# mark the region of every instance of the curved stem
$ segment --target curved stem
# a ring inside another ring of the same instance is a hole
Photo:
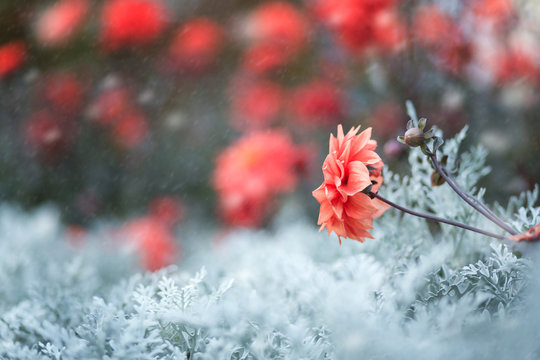
[[[435,153],[429,156],[429,157],[435,169],[446,181],[451,188],[467,203],[472,207],[483,215],[495,224],[504,230],[512,235],[519,234],[514,230],[502,220],[499,218],[490,210],[479,200],[464,192],[459,186],[456,182],[454,178],[448,175],[446,169],[442,168],[438,162]]]
[[[368,195],[374,198],[376,198],[397,209],[406,213],[423,218],[428,219],[462,228],[471,231],[475,232],[494,238],[502,240],[506,240],[508,239],[504,236],[492,233],[467,225],[462,223],[428,214],[421,213],[413,210],[408,209],[393,202],[383,197],[377,193],[370,192]]]

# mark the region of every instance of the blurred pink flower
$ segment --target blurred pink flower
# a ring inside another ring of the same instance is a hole
[[[35,29],[35,34],[38,41],[41,45],[48,46],[57,46],[64,45],[70,41],[77,33],[84,24],[84,21],[89,11],[90,4],[88,0],[60,0],[47,8],[38,18]]]
[[[197,73],[206,71],[215,61],[219,53],[224,46],[225,33],[221,26],[214,21],[208,18],[201,17],[192,19],[185,23],[177,30],[169,47],[168,55],[174,69]]]

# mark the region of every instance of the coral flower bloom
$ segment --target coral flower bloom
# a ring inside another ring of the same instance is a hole
[[[313,191],[313,195],[321,205],[318,222],[322,230],[325,226],[330,233],[335,232],[341,242],[341,237],[346,237],[363,242],[364,238],[372,238],[368,230],[372,228],[372,219],[379,216],[387,209],[386,205],[376,199],[371,199],[364,191],[370,189],[376,192],[382,183],[381,171],[384,165],[378,154],[374,152],[377,142],[371,139],[371,127],[356,135],[361,127],[353,128],[344,136],[342,125],[338,125],[337,137],[330,136],[329,152],[323,164],[324,181],[320,187]]]

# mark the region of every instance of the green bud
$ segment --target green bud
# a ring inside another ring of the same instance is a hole
[[[425,138],[424,133],[421,129],[417,128],[411,128],[405,132],[404,139],[405,144],[412,147],[417,147],[423,144],[424,144]]]

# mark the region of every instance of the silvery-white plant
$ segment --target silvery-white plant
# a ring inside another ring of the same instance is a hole
[[[416,359],[532,359],[540,357],[540,306],[539,257],[535,244],[525,244],[516,251],[500,241],[443,224],[435,228],[425,220],[389,210],[375,222],[374,239],[361,244],[346,240],[339,247],[337,238],[318,233],[313,220],[306,218],[297,202],[291,198],[268,230],[238,231],[232,234],[217,248],[211,248],[203,235],[192,232],[186,242],[202,244],[181,263],[155,273],[136,273],[130,254],[111,253],[98,228],[90,233],[83,248],[74,251],[63,239],[63,228],[53,209],[45,208],[30,215],[5,204],[0,212],[0,359]],[[411,173],[408,177],[386,172],[384,193],[387,198],[411,208],[497,232],[496,226],[465,203],[447,186],[432,187],[430,181],[431,165],[420,149],[413,149],[410,154]],[[451,169],[459,160],[460,170],[456,178],[463,188],[481,199],[485,192],[475,184],[490,171],[484,164],[486,151],[479,146],[459,154],[460,144],[466,134],[465,129],[440,149]],[[540,208],[534,206],[539,193],[537,189],[510,200],[508,206],[495,206],[496,215],[509,220],[517,230],[523,231],[540,222]]]

